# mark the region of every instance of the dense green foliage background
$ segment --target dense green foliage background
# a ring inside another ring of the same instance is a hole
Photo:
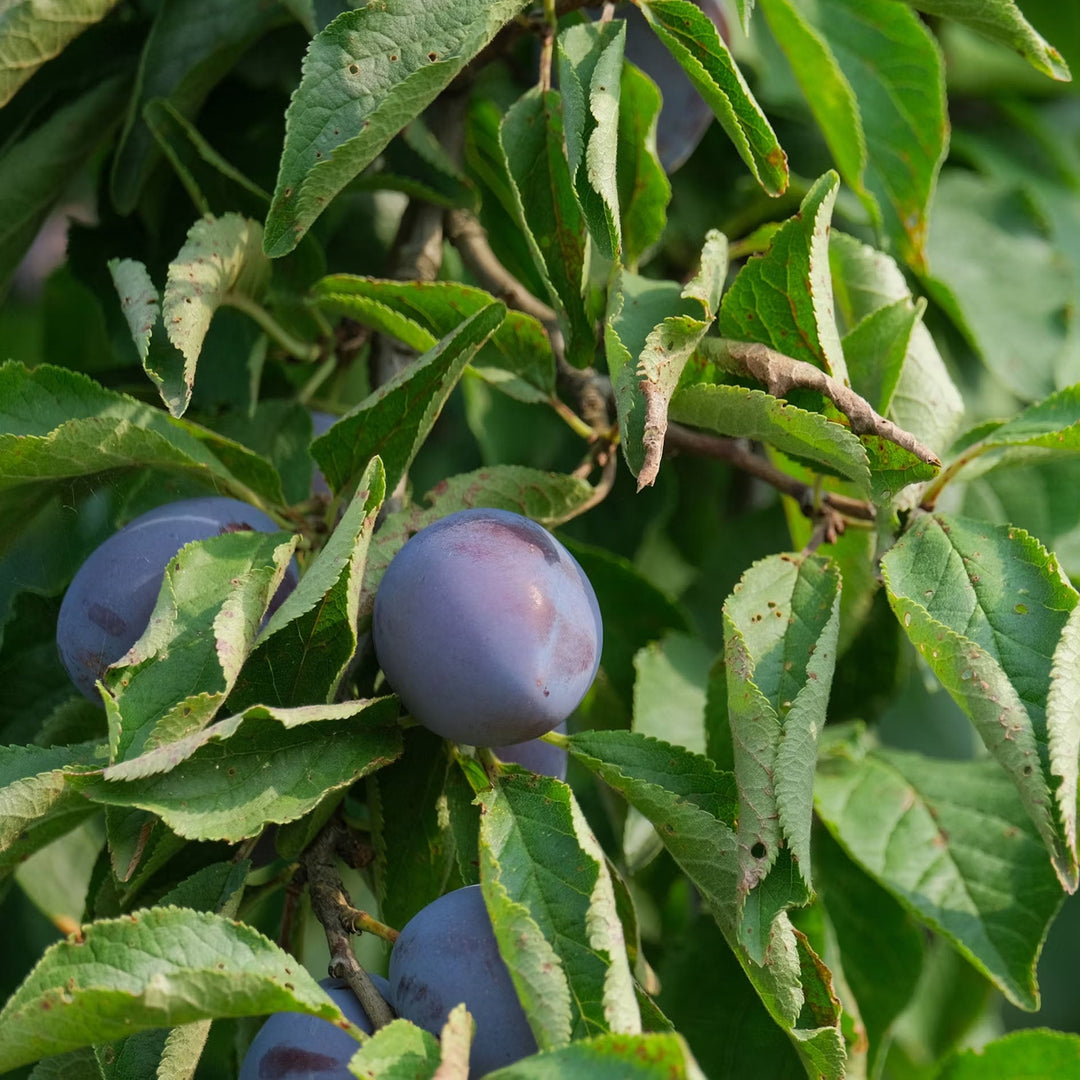
[[[1068,74],[1080,66],[1080,7],[1043,0],[731,0],[724,33],[685,0],[530,5],[517,0],[75,0],[11,0],[0,15],[0,672],[0,1074],[48,1080],[231,1078],[262,1015],[285,1008],[336,1016],[318,987],[331,949],[295,874],[328,822],[350,837],[352,902],[394,928],[447,889],[478,881],[543,1054],[499,1076],[991,1078],[1075,1075],[1080,1062],[1077,800],[1080,739],[1080,103]],[[446,513],[475,504],[517,510],[558,531],[594,582],[606,624],[601,676],[570,722],[568,786],[410,727],[379,674],[367,630],[378,577],[407,536]],[[56,610],[75,569],[104,538],[148,507],[213,490],[261,506],[283,529],[191,544],[169,567],[155,629],[103,678],[104,709],[79,697],[55,654]],[[450,1077],[458,1028],[438,1042],[400,1021],[365,1044],[355,1072]],[[661,94],[669,125],[704,99],[716,118],[679,170],[666,175],[655,146]],[[695,87],[623,63],[624,50],[677,59]],[[261,630],[261,616],[294,553],[304,573],[295,593]],[[384,972],[388,946],[372,933],[355,941],[362,965]],[[313,441],[310,409],[341,418]],[[316,464],[333,493],[311,494]]]

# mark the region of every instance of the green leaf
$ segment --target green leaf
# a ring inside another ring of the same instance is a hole
[[[921,320],[926,308],[925,300],[914,302],[908,297],[903,297],[873,311],[855,325],[842,339],[842,346],[854,387],[859,372],[858,382],[864,386],[860,393],[880,415],[887,416],[904,367],[914,328]]]
[[[1080,385],[1066,388],[1023,410],[1012,419],[1005,422],[985,422],[959,438],[954,449],[958,464],[964,463],[964,479],[969,480],[1001,466],[1035,464],[1060,454],[1074,454],[1080,451]]]
[[[445,788],[450,761],[445,740],[419,727],[404,733],[405,750],[400,760],[374,774],[367,782],[367,796],[372,818],[372,840],[376,855],[374,870],[380,918],[392,926],[403,927],[415,914],[446,892],[456,864],[454,843],[446,810]]]
[[[263,215],[271,197],[229,162],[208,143],[190,121],[167,99],[152,99],[143,108],[143,120],[187,191],[200,215],[223,214],[236,208],[250,217]]]
[[[387,698],[368,704],[362,724],[353,717],[345,719],[308,720],[306,712],[294,717],[276,710],[254,708],[242,717],[230,718],[200,734],[201,747],[167,773],[134,780],[79,779],[79,787],[93,801],[119,806],[135,806],[157,815],[179,835],[191,839],[236,841],[256,834],[267,824],[294,821],[318,805],[327,793],[345,787],[394,760],[401,752],[401,735],[392,720],[397,708],[396,699]],[[330,716],[356,709],[357,702],[340,706],[314,706],[311,713]]]
[[[618,273],[609,292],[605,344],[626,460],[638,479],[638,489],[653,483],[658,474],[667,426],[669,403],[689,358],[714,320],[728,265],[728,244],[723,234],[712,230],[707,234],[697,275],[681,288],[677,283],[644,278],[629,272]]]
[[[876,391],[884,392],[893,377],[889,360],[867,355],[864,349],[881,328],[875,313],[912,297],[901,269],[891,257],[835,229],[830,234],[829,254],[837,315],[854,345],[849,356],[845,339],[844,350],[853,389],[873,404]],[[923,443],[941,452],[949,444],[962,417],[965,406],[929,332],[920,320],[914,323],[897,380],[884,414]],[[900,321],[902,306],[895,309]]]
[[[782,451],[851,481],[861,490],[868,493],[871,486],[868,458],[864,446],[844,425],[832,422],[820,413],[807,411],[762,391],[733,384],[710,384],[698,383],[679,390],[672,400],[668,414],[673,420],[714,431],[725,436],[750,438],[766,442]]]
[[[261,619],[282,580],[296,544],[296,538],[244,530],[185,545],[166,566],[158,598],[145,631],[127,653],[107,669],[101,679],[109,724],[111,761],[124,760],[157,743],[172,740],[206,726],[223,703],[258,635]]]
[[[93,743],[45,748],[29,746],[0,747],[0,875],[82,822],[93,808],[67,784],[68,775],[82,769],[100,767]]]
[[[1071,74],[1068,66],[1060,52],[1044,39],[1026,19],[1014,0],[907,0],[913,7],[928,14],[948,17],[968,25],[991,40],[997,41],[1025,58],[1039,71],[1053,79],[1065,82],[1071,81]]]
[[[706,684],[714,653],[697,638],[678,632],[670,632],[661,639],[640,649],[633,660],[635,668],[633,730],[644,735],[660,738],[698,754],[705,754],[705,731],[704,727]]]
[[[1076,846],[1066,840],[1063,822],[1053,813],[1051,766],[1046,713],[1053,658],[1067,621],[1078,600],[1077,591],[1062,578],[1052,555],[1022,530],[940,515],[924,515],[906,532],[881,561],[889,601],[913,643],[952,696],[971,719],[987,747],[1013,781],[1064,885],[1074,891],[1078,878]]]
[[[462,1001],[452,1008],[440,1032],[440,1048],[441,1060],[438,1071],[440,1080],[468,1080],[470,1051],[472,1041],[475,1031],[475,1022]]]
[[[987,1043],[978,1050],[970,1049],[957,1053],[938,1075],[938,1080],[1037,1080],[1042,1077],[1065,1076],[1080,1069],[1080,1035],[1041,1028],[1013,1032]]]
[[[173,416],[181,416],[189,404],[195,369],[210,322],[219,306],[226,303],[241,304],[249,298],[257,298],[265,288],[269,273],[269,264],[261,250],[261,226],[233,212],[218,218],[202,218],[193,225],[177,257],[170,263],[161,311],[161,317],[170,341],[184,358],[183,370],[167,376],[159,388]]]
[[[357,627],[366,565],[375,523],[387,490],[380,458],[374,458],[360,478],[355,495],[326,544],[312,562],[302,580],[271,617],[239,675],[228,703],[236,712],[258,701],[291,708],[315,701],[332,702],[357,648]]]
[[[239,444],[192,423],[173,418],[130,397],[104,388],[84,375],[44,364],[32,369],[11,361],[0,367],[0,461],[0,510],[16,525],[21,508],[40,506],[53,491],[67,491],[66,481],[115,469],[147,466],[185,473],[210,486],[257,504],[264,498],[276,503],[282,499],[279,477],[271,465]],[[12,528],[8,540],[18,532]]]
[[[397,699],[389,695],[378,698],[299,706],[292,708],[277,708],[260,705],[253,705],[238,713],[167,742],[160,742],[135,757],[106,766],[101,775],[110,782],[142,779],[170,772],[210,743],[224,741],[233,737],[247,721],[273,719],[289,730],[311,723],[349,720],[370,725],[384,725],[391,722],[396,715]]]
[[[810,832],[817,738],[823,726],[836,658],[841,580],[835,565],[817,556],[775,555],[752,565],[724,605],[726,682],[739,797],[738,833],[742,876],[740,892],[746,894],[765,879],[785,843],[806,886],[811,882]]]
[[[329,313],[345,315],[380,332],[391,335],[418,352],[425,352],[458,326],[463,319],[493,302],[495,298],[481,289],[451,281],[409,282],[334,274],[315,283],[311,294],[321,309]],[[555,392],[555,361],[549,340],[539,321],[521,311],[508,310],[504,321],[477,354],[471,364],[481,376],[511,396],[526,402],[548,402]]]
[[[312,453],[335,493],[352,486],[373,456],[381,456],[386,472],[385,489],[392,492],[405,474],[464,369],[503,322],[507,308],[499,301],[477,310],[425,354],[368,397],[312,443]]]
[[[53,206],[69,187],[72,179],[114,131],[118,111],[126,97],[127,81],[119,76],[106,80],[57,109],[43,123],[5,150],[0,161],[0,291],[5,290],[11,277]]]
[[[98,1048],[105,1066],[105,1080],[140,1080],[152,1074],[159,1080],[191,1080],[206,1043],[212,1021],[205,1019],[178,1026],[170,1030],[156,1029],[139,1032],[116,1044]],[[251,867],[248,861],[238,863],[224,862],[211,864],[183,880],[157,903],[159,907],[180,907],[215,913],[234,919],[244,890],[245,880]]]
[[[441,1060],[439,1041],[429,1033],[404,1019],[397,1019],[378,1030],[366,1040],[350,1061],[349,1068],[352,1075],[362,1080],[377,1076],[383,1080],[431,1080]]]
[[[479,195],[475,185],[462,173],[433,133],[420,118],[410,122],[388,145],[379,160],[381,168],[363,173],[353,184],[353,189],[395,190],[440,206],[451,208],[459,207],[474,211],[478,209]]]
[[[840,178],[831,171],[817,181],[800,204],[799,214],[787,220],[775,233],[767,253],[749,258],[722,299],[718,328],[723,338],[763,343],[792,358],[810,362],[843,383],[849,380],[833,309],[833,293],[828,261],[829,229]]]
[[[1046,723],[1050,774],[1059,783],[1053,787],[1066,848],[1072,852],[1077,852],[1078,772],[1080,765],[1080,695],[1077,684],[1080,673],[1080,605],[1070,612],[1054,652],[1046,704]]]
[[[871,472],[871,498],[875,504],[882,506],[890,502],[904,487],[932,479],[940,470],[939,464],[926,462],[909,449],[900,446],[882,437],[874,435],[861,435],[860,441],[866,450]]]
[[[584,273],[587,244],[585,221],[579,206],[564,148],[561,101],[557,91],[542,92],[535,88],[525,93],[507,112],[500,127],[500,141],[513,194],[515,214],[526,239],[534,264],[546,287],[551,304],[555,308],[565,338],[567,359],[579,368],[593,363],[596,341],[594,327],[586,312],[583,294],[585,286]]]
[[[714,654],[697,639],[673,630],[659,640],[642,647],[634,657],[633,709],[631,727],[634,733],[684,748],[697,755],[707,755],[705,727],[706,684]],[[622,844],[628,872],[634,874],[657,855],[663,845],[650,823],[634,808],[630,806],[622,832]]]
[[[69,43],[91,25],[101,20],[116,4],[118,0],[64,0],[45,9],[35,0],[16,0],[7,5],[0,16],[0,106],[7,104],[19,88],[45,63],[59,55]]]
[[[642,1029],[613,888],[602,851],[569,788],[560,781],[516,769],[503,774],[489,790],[478,793],[482,809],[480,841],[481,881],[485,897],[496,901],[492,921],[501,952],[519,989],[527,993],[542,984],[533,981],[535,968],[552,950],[569,990],[569,1026],[564,1028],[564,1018],[532,1020],[540,1048],[559,1046],[569,1037],[585,1037],[606,1032],[636,1033]],[[523,918],[535,924],[549,946],[542,949],[523,947],[507,933],[510,924],[501,917],[509,904],[514,908],[513,925]]]
[[[760,966],[749,954],[738,931],[741,912],[739,846],[732,824],[735,812],[731,774],[720,773],[711,761],[670,745],[628,732],[583,732],[566,740],[567,749],[576,759],[599,776],[653,823],[666,848],[696,887],[773,1019],[783,1028],[807,1067],[836,1080],[843,1076],[843,1049],[838,1008],[809,1009],[807,1017],[814,1026],[799,1027],[800,1015],[809,995],[816,1001],[831,995],[826,971],[802,937],[796,934],[783,911],[774,919],[769,936],[768,963]]]
[[[522,0],[390,0],[343,13],[313,39],[304,60],[302,78],[286,114],[286,134],[277,183],[266,225],[264,248],[272,258],[289,253],[336,194],[374,160],[390,139],[439,95],[501,28],[525,6]]]
[[[716,116],[755,178],[770,195],[781,195],[788,187],[787,158],[764,114],[755,100],[712,20],[688,0],[641,0],[639,5],[656,34],[684,69],[687,75]]]
[[[1050,922],[1061,903],[1061,890],[1046,859],[1044,846],[1011,782],[994,760],[948,762],[896,750],[876,749],[837,740],[822,757],[815,788],[817,812],[849,856],[924,923],[943,934],[1014,1003],[1031,1011],[1038,1008],[1035,965]]]
[[[160,6],[142,51],[136,85],[130,103],[120,143],[113,160],[109,186],[113,203],[121,214],[131,213],[159,157],[159,148],[143,116],[144,105],[155,99],[165,99],[185,118],[193,117],[214,85],[232,68],[238,57],[282,15],[275,5],[266,5],[257,0],[235,0],[224,6],[213,0],[170,0]]]
[[[930,276],[925,279],[926,287],[970,342],[994,376],[1025,401],[1041,400],[1055,389],[1055,375],[1070,339],[1066,311],[1076,291],[1070,270],[1044,236],[1026,198],[1010,186],[960,170],[946,170],[938,186],[928,252]]]
[[[913,12],[892,0],[770,0],[763,6],[846,182],[860,195],[876,224],[881,227],[902,259],[918,271],[925,270],[928,210],[938,172],[947,152],[949,125],[946,111],[944,65],[934,37]],[[918,70],[919,78],[911,80],[911,71]]]
[[[153,370],[146,368],[153,329],[160,319],[160,296],[144,264],[134,259],[110,259],[108,267],[121,302],[121,308],[140,359],[162,394],[163,400],[168,401],[164,378]],[[182,410],[172,415],[182,415]]]
[[[45,1058],[38,1063],[30,1074],[29,1080],[105,1080],[99,1064],[92,1048],[88,1046],[58,1056]]]
[[[774,1080],[805,1080],[806,1072],[788,1037],[769,1015],[713,919],[704,911],[699,911],[673,934],[665,921],[664,947],[657,973],[661,984],[660,1003],[680,1034],[687,1040],[702,1068],[712,1080],[738,1080],[759,1075]]]
[[[490,848],[480,844],[478,851],[481,885],[494,936],[540,1049],[554,1049],[570,1042],[573,1022],[572,1005],[569,984],[559,956],[524,903],[514,900],[498,878],[498,865],[491,855]]]
[[[661,94],[652,79],[631,63],[624,62],[621,75],[616,172],[623,244],[623,256],[627,266],[633,271],[643,257],[658,243],[666,226],[666,209],[671,197],[671,186],[659,159],[656,140],[657,124],[661,106]]]
[[[853,992],[869,1043],[868,1062],[870,1069],[887,1047],[892,1024],[915,996],[922,969],[924,952],[923,933],[914,918],[891,894],[854,864],[826,830],[815,834],[815,881],[840,951],[844,978]]]
[[[164,906],[86,925],[79,936],[52,945],[0,1013],[0,1070],[6,1071],[46,1056],[93,1043],[110,1042],[143,1029],[184,1024],[206,1018],[258,1015],[282,1011],[297,1011],[341,1022],[341,1013],[301,965],[253,929],[223,916]]]
[[[864,175],[868,158],[866,140],[857,97],[831,49],[828,41],[804,12],[805,5],[796,0],[762,0],[762,9],[772,34],[783,51],[799,84],[803,88],[809,108],[823,135],[843,181],[876,211],[876,202],[865,188]]]
[[[617,260],[621,257],[622,245],[619,193],[616,175],[622,69],[626,30],[626,20],[613,20],[606,23],[587,22],[568,27],[558,37],[558,67],[570,172],[590,233],[600,252],[606,259]]]
[[[581,1040],[551,1052],[533,1056],[488,1074],[489,1080],[703,1080],[703,1076],[683,1039],[678,1034],[654,1033],[634,1035],[601,1035]]]
[[[184,846],[186,842],[151,815],[141,810],[112,806],[105,806],[106,835],[110,864],[116,882],[128,886],[124,891],[118,890],[116,904],[105,913],[110,914],[137,894],[146,881]]]
[[[91,880],[106,840],[104,814],[96,814],[81,822],[25,859],[15,870],[14,877],[21,891],[54,926],[70,933],[84,918]]]

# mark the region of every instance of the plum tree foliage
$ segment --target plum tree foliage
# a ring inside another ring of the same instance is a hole
[[[0,5],[0,907],[0,1075],[45,1080],[336,1076],[527,1080],[791,1077],[927,1080],[1073,1075],[1080,1050],[1075,994],[1080,766],[1080,106],[1069,74],[1080,58],[1077,6],[1034,0],[379,0],[12,0]]]

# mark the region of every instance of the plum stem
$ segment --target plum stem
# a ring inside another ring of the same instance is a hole
[[[272,339],[290,355],[307,362],[314,362],[321,358],[321,350],[318,344],[303,341],[293,335],[277,322],[264,307],[250,298],[238,292],[229,292],[222,298],[224,303],[241,311],[249,317]]]
[[[546,94],[551,88],[551,75],[554,47],[554,42],[557,29],[558,18],[555,0],[543,0],[543,32],[539,62],[539,86],[541,91]]]
[[[700,456],[723,460],[769,484],[782,493],[796,500],[806,517],[814,517],[814,487],[802,482],[776,468],[768,461],[751,450],[743,440],[713,435],[672,423],[667,427],[666,448],[694,453]],[[822,506],[850,518],[868,521],[875,520],[875,509],[871,503],[832,492],[823,492],[821,500]]]
[[[301,856],[301,871],[306,879],[313,913],[323,927],[329,949],[331,973],[346,980],[360,1002],[376,1030],[393,1020],[393,1012],[356,959],[351,943],[351,935],[360,930],[370,930],[392,941],[397,936],[395,931],[353,907],[338,870],[336,860],[339,854],[349,855],[355,846],[348,830],[339,819],[332,817]]]
[[[490,246],[486,231],[473,213],[463,209],[452,209],[446,213],[446,234],[469,268],[486,288],[512,307],[533,316],[547,327],[557,326],[557,314],[549,305],[535,297],[499,260]]]

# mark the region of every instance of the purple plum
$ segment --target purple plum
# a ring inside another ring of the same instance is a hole
[[[559,780],[565,781],[567,770],[567,752],[564,748],[556,746],[541,739],[535,739],[498,748],[498,757],[506,762],[514,762],[536,773],[553,777]],[[567,733],[565,721],[554,729],[563,734]]]
[[[312,410],[310,414],[312,422],[313,438],[322,436],[340,417],[322,411]],[[323,495],[329,497],[332,492],[321,469],[316,466],[312,475],[311,490],[313,495]]]
[[[239,1080],[353,1080],[348,1064],[360,1045],[350,1036],[327,1021],[303,1013],[283,1012],[269,1017],[253,1040],[240,1068]],[[369,1018],[344,979],[327,978],[319,982],[349,1020],[368,1034],[374,1031]],[[390,1000],[390,988],[386,979],[377,975],[370,976],[383,998]]]
[[[477,1025],[470,1055],[470,1077],[478,1077],[537,1052],[537,1046],[508,971],[499,953],[480,887],[470,886],[446,894],[426,906],[406,924],[395,943],[390,960],[391,1001],[399,1014],[438,1037],[451,1009],[463,1001]]]
[[[163,505],[137,517],[95,549],[75,575],[63,599],[58,618],[56,636],[62,662],[78,689],[92,702],[101,704],[95,684],[108,666],[124,656],[145,630],[155,605],[168,561],[186,544],[228,532],[247,530],[275,532],[280,528],[263,512],[241,501],[227,497],[211,496],[183,500]],[[296,585],[299,576],[295,564],[291,564],[271,605],[272,612]]]
[[[373,632],[376,654],[389,683],[418,722],[451,741],[498,748],[536,738],[565,720],[582,699],[597,673],[602,645],[602,622],[594,590],[576,560],[545,528],[526,518],[503,510],[471,509],[449,515],[417,533],[396,553],[379,586],[374,603]]]
[[[628,6],[625,56],[652,78],[660,90],[662,97],[662,107],[657,130],[657,149],[666,172],[672,173],[685,162],[696,148],[713,119],[713,114],[676,60],[647,24],[643,15],[635,8]],[[713,22],[725,43],[729,40],[728,26],[720,0],[693,0]]]

